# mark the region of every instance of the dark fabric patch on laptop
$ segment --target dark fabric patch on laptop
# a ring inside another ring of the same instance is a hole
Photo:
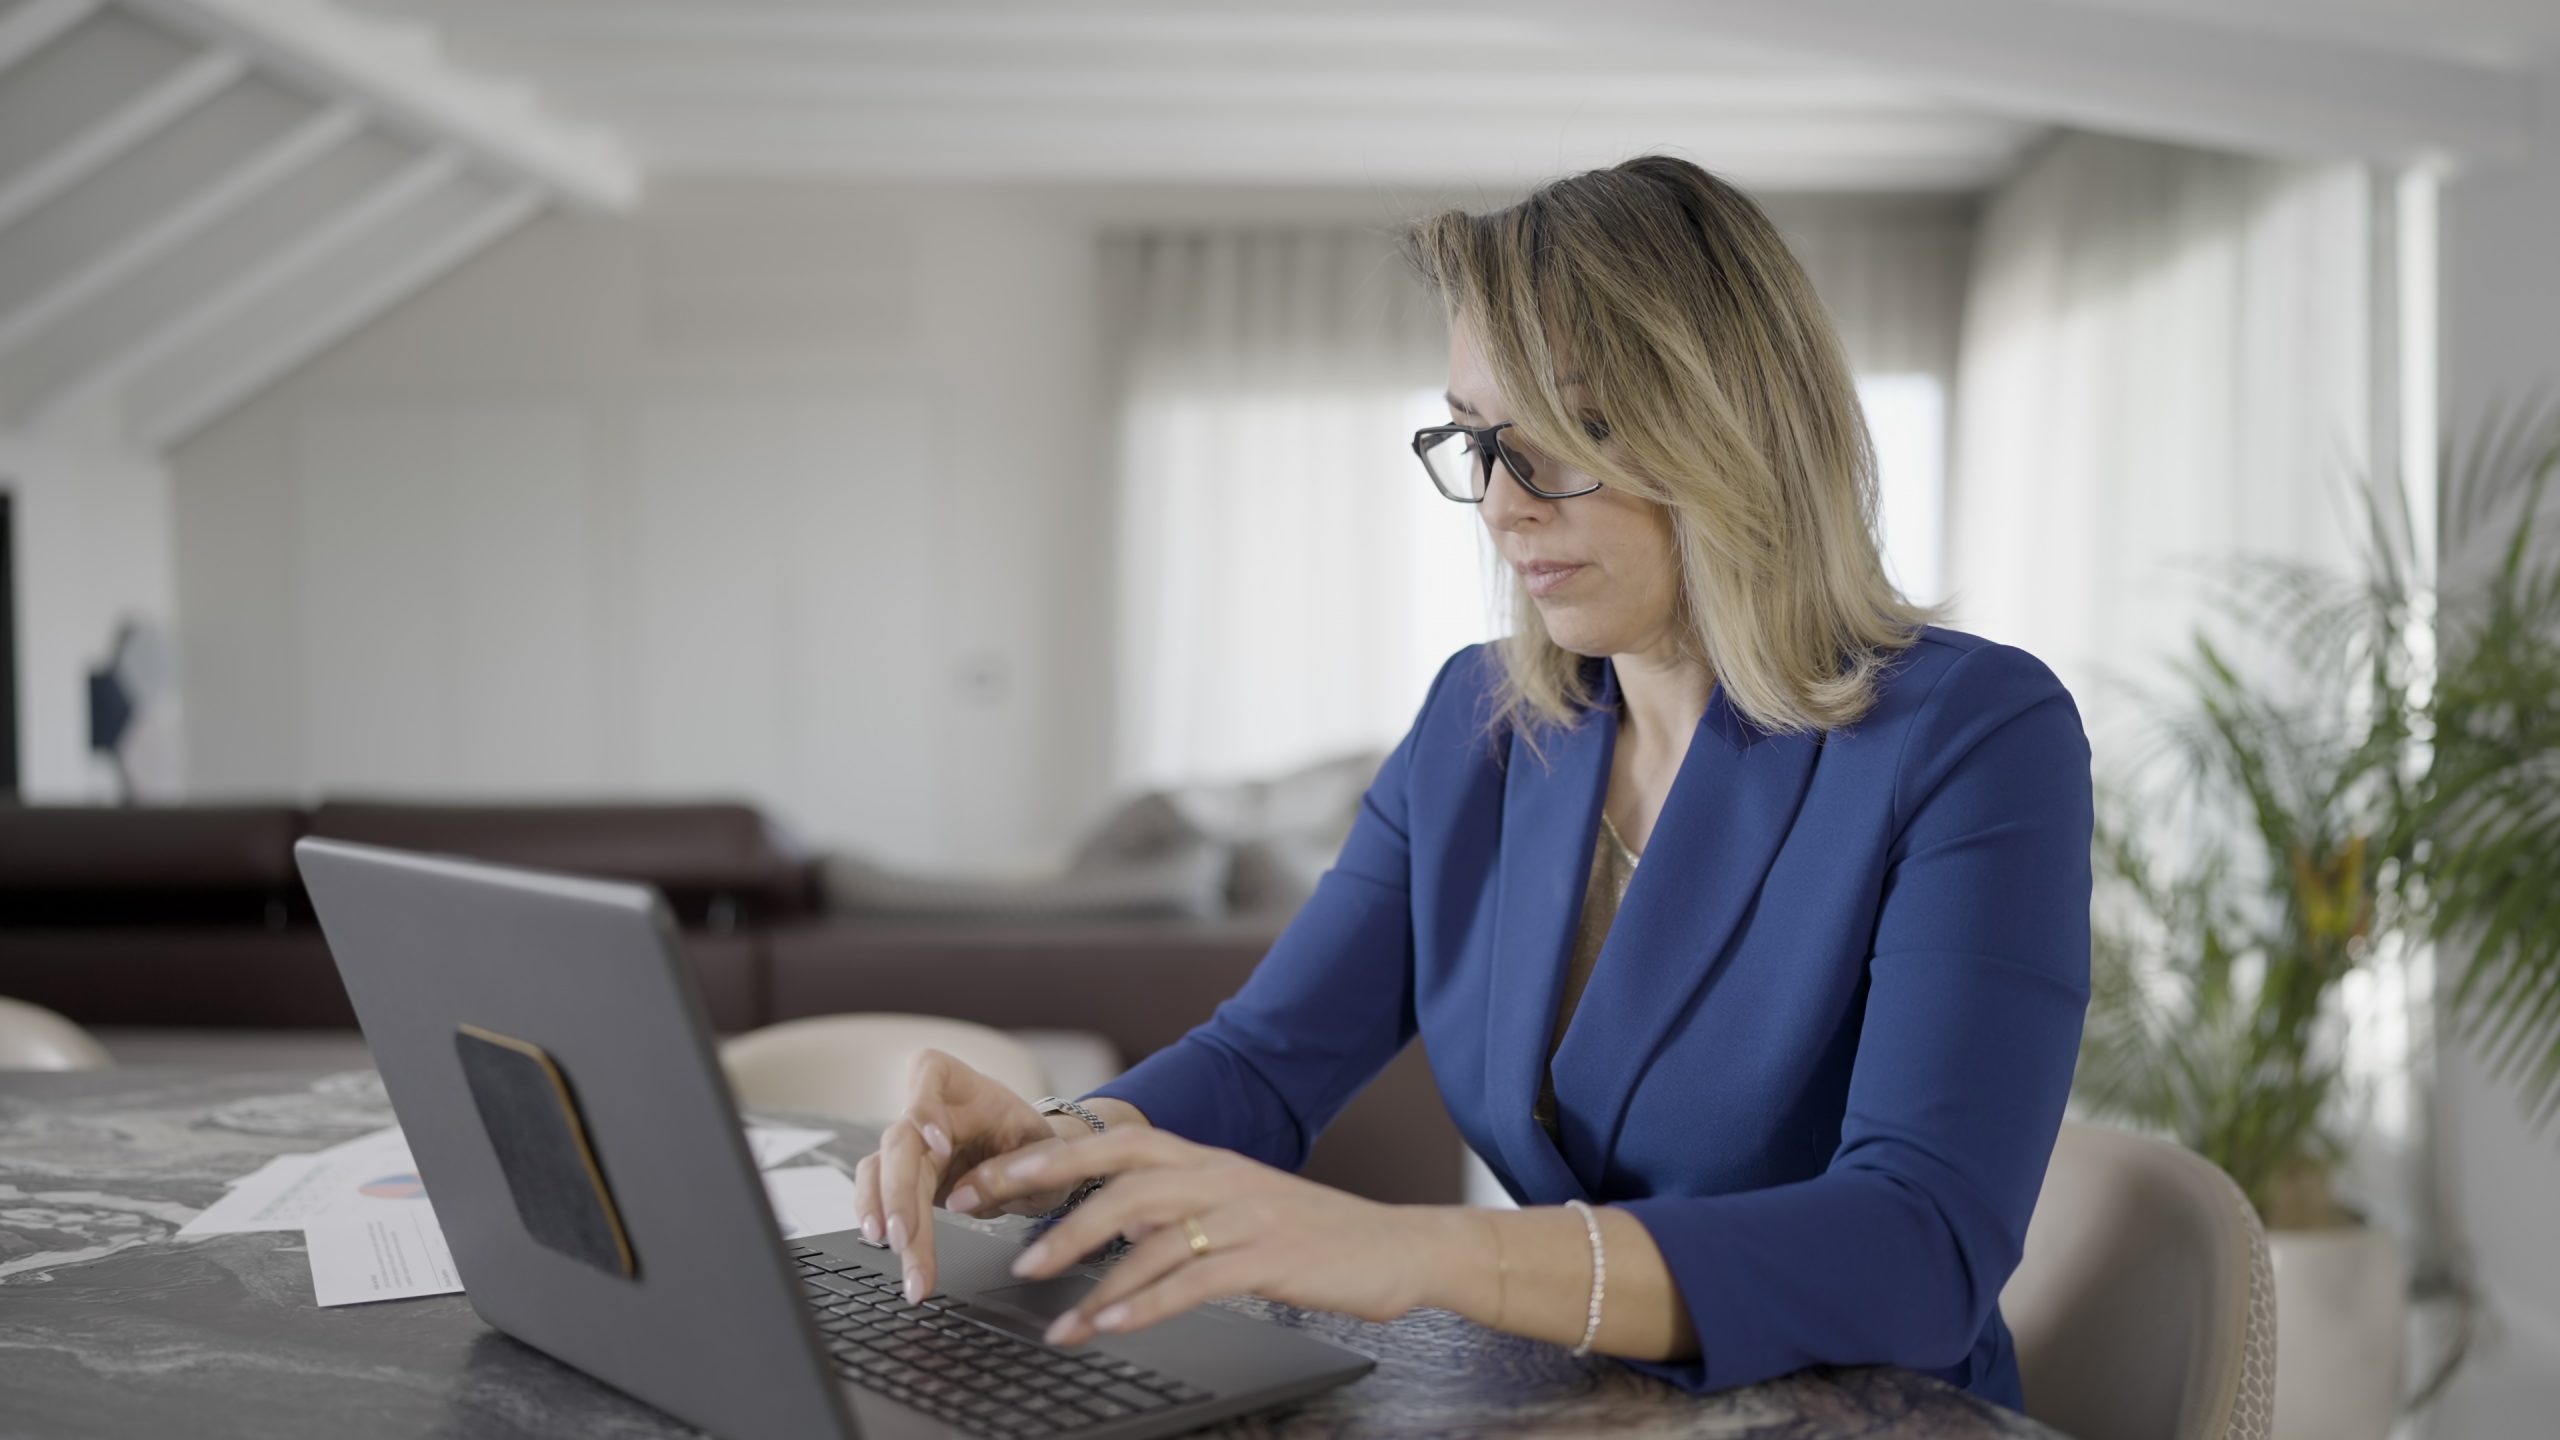
[[[455,1044],[467,1082],[526,1231],[539,1243],[616,1276],[635,1275],[637,1267],[600,1168],[593,1154],[566,1077],[546,1052],[528,1042],[466,1025],[456,1033]]]

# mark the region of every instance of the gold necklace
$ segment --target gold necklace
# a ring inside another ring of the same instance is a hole
[[[1605,834],[1624,862],[1631,868],[1639,863],[1639,858],[1625,843],[1604,808],[1603,817],[1603,826]]]

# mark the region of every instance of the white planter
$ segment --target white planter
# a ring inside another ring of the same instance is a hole
[[[2368,1228],[2270,1232],[2277,1312],[2277,1361],[2273,1440],[2385,1440],[2397,1414],[2401,1396],[2406,1281],[2399,1246],[2389,1232]]]

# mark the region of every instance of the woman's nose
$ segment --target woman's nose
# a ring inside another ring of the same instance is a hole
[[[1505,462],[1497,458],[1493,463],[1486,492],[1480,506],[1485,523],[1494,530],[1514,529],[1522,520],[1543,519],[1555,502],[1536,495],[1521,484]]]

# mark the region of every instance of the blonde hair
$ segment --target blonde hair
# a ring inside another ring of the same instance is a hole
[[[1411,224],[1402,251],[1438,293],[1453,324],[1462,313],[1472,322],[1518,428],[1535,447],[1613,488],[1667,507],[1678,561],[1681,651],[1719,678],[1733,707],[1762,731],[1803,734],[1850,724],[1873,707],[1885,664],[1948,610],[1908,602],[1886,577],[1876,535],[1876,464],[1858,396],[1837,336],[1802,269],[1762,210],[1739,190],[1685,159],[1650,154],[1548,183],[1515,205],[1482,214],[1450,210]],[[1489,730],[1509,725],[1535,746],[1539,722],[1566,727],[1595,700],[1581,658],[1548,638],[1532,599],[1516,583]],[[1557,370],[1571,364],[1600,408],[1570,415]],[[1608,446],[1584,430],[1601,421]]]

